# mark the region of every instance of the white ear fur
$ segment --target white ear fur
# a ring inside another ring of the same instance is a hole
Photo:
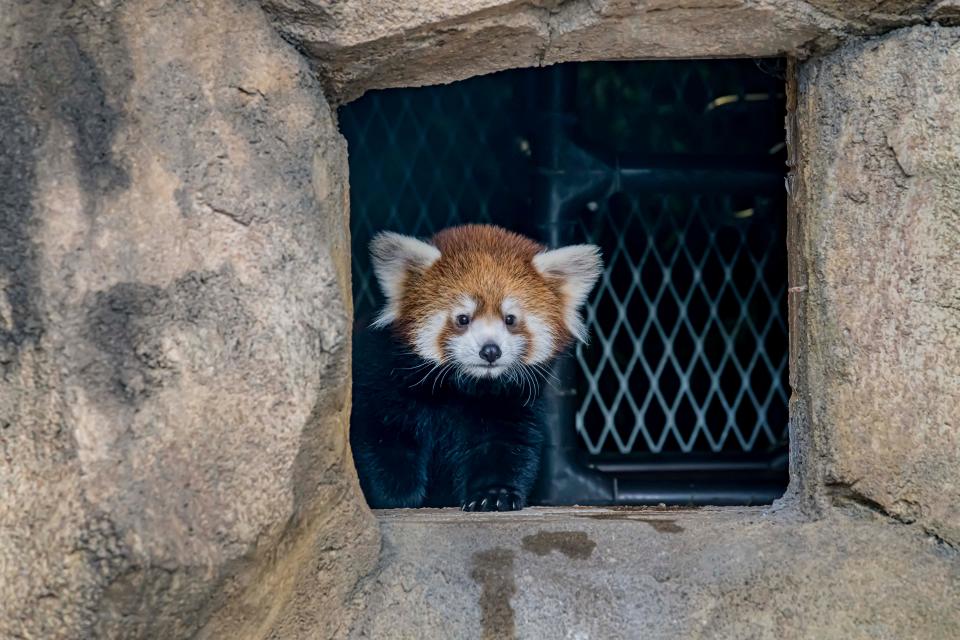
[[[585,342],[587,337],[587,330],[579,311],[602,272],[602,261],[599,248],[594,245],[572,245],[536,254],[533,259],[533,264],[539,273],[545,277],[558,279],[562,282],[561,289],[565,297],[564,320],[568,330],[579,340]]]
[[[375,275],[388,302],[373,322],[373,326],[382,327],[392,323],[398,316],[403,284],[408,273],[413,270],[424,270],[430,267],[441,255],[440,251],[434,246],[415,238],[392,232],[380,232],[371,240],[370,249]]]

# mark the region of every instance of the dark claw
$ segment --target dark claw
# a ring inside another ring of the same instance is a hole
[[[472,496],[472,499],[465,502],[462,508],[465,511],[472,512],[476,511],[485,512],[501,512],[519,510],[523,508],[523,500],[521,496],[515,492],[511,490],[503,488],[493,488],[483,492],[479,495]]]

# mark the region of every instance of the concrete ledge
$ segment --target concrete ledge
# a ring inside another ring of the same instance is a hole
[[[652,509],[536,508],[510,514],[466,514],[453,510],[378,511],[384,546],[379,570],[366,581],[357,597],[366,604],[352,636],[359,638],[835,638],[960,638],[960,553],[908,526],[865,512],[840,513],[819,522],[801,522],[792,509]]]

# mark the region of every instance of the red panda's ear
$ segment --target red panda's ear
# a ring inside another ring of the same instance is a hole
[[[587,337],[587,330],[578,310],[585,302],[602,271],[602,260],[599,247],[592,245],[573,245],[539,253],[533,257],[533,265],[540,274],[549,279],[559,281],[565,304],[563,316],[566,327],[575,338],[585,342]]]
[[[399,302],[403,292],[402,288],[407,275],[412,271],[428,269],[440,256],[440,251],[434,246],[415,238],[392,232],[381,232],[374,237],[370,244],[370,249],[375,275],[388,302],[374,321],[374,326],[386,326],[395,320],[399,311]]]

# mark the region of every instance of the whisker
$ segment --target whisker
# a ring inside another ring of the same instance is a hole
[[[545,381],[549,380],[559,385],[560,381],[553,371],[547,366],[542,364],[536,363],[531,363],[529,366],[533,367],[537,371],[543,376]]]
[[[537,383],[537,379],[533,377],[533,375],[528,367],[523,368],[524,373],[527,377],[530,382],[530,394],[526,397],[529,399],[531,395],[539,395],[540,391],[540,387]]]
[[[521,393],[524,386],[527,386],[527,396],[522,406],[527,406],[532,400],[534,389],[533,383],[529,373],[522,364],[515,370],[520,374],[524,384],[521,387]]]
[[[534,374],[538,374],[546,385],[555,390],[559,388],[559,379],[548,371],[543,369],[540,366],[533,364],[528,365]]]
[[[433,364],[429,361],[425,361],[417,365],[409,367],[394,367],[393,371],[394,370],[413,370],[420,369],[426,366]]]
[[[410,386],[410,388],[416,387],[422,383],[436,370],[440,367],[442,363],[437,363],[426,373],[427,374],[416,383]]]
[[[433,386],[431,390],[431,394],[435,393],[437,384],[439,383],[442,389],[442,384],[443,379],[456,364],[455,360],[447,363],[438,375],[434,382]]]
[[[435,393],[436,386],[438,381],[442,375],[447,365],[442,365],[440,370],[436,376],[434,376],[434,380],[431,389],[431,395]]]
[[[527,370],[526,374],[530,382],[527,400],[527,403],[532,404],[535,399],[539,394],[539,387],[536,382],[535,378]]]

